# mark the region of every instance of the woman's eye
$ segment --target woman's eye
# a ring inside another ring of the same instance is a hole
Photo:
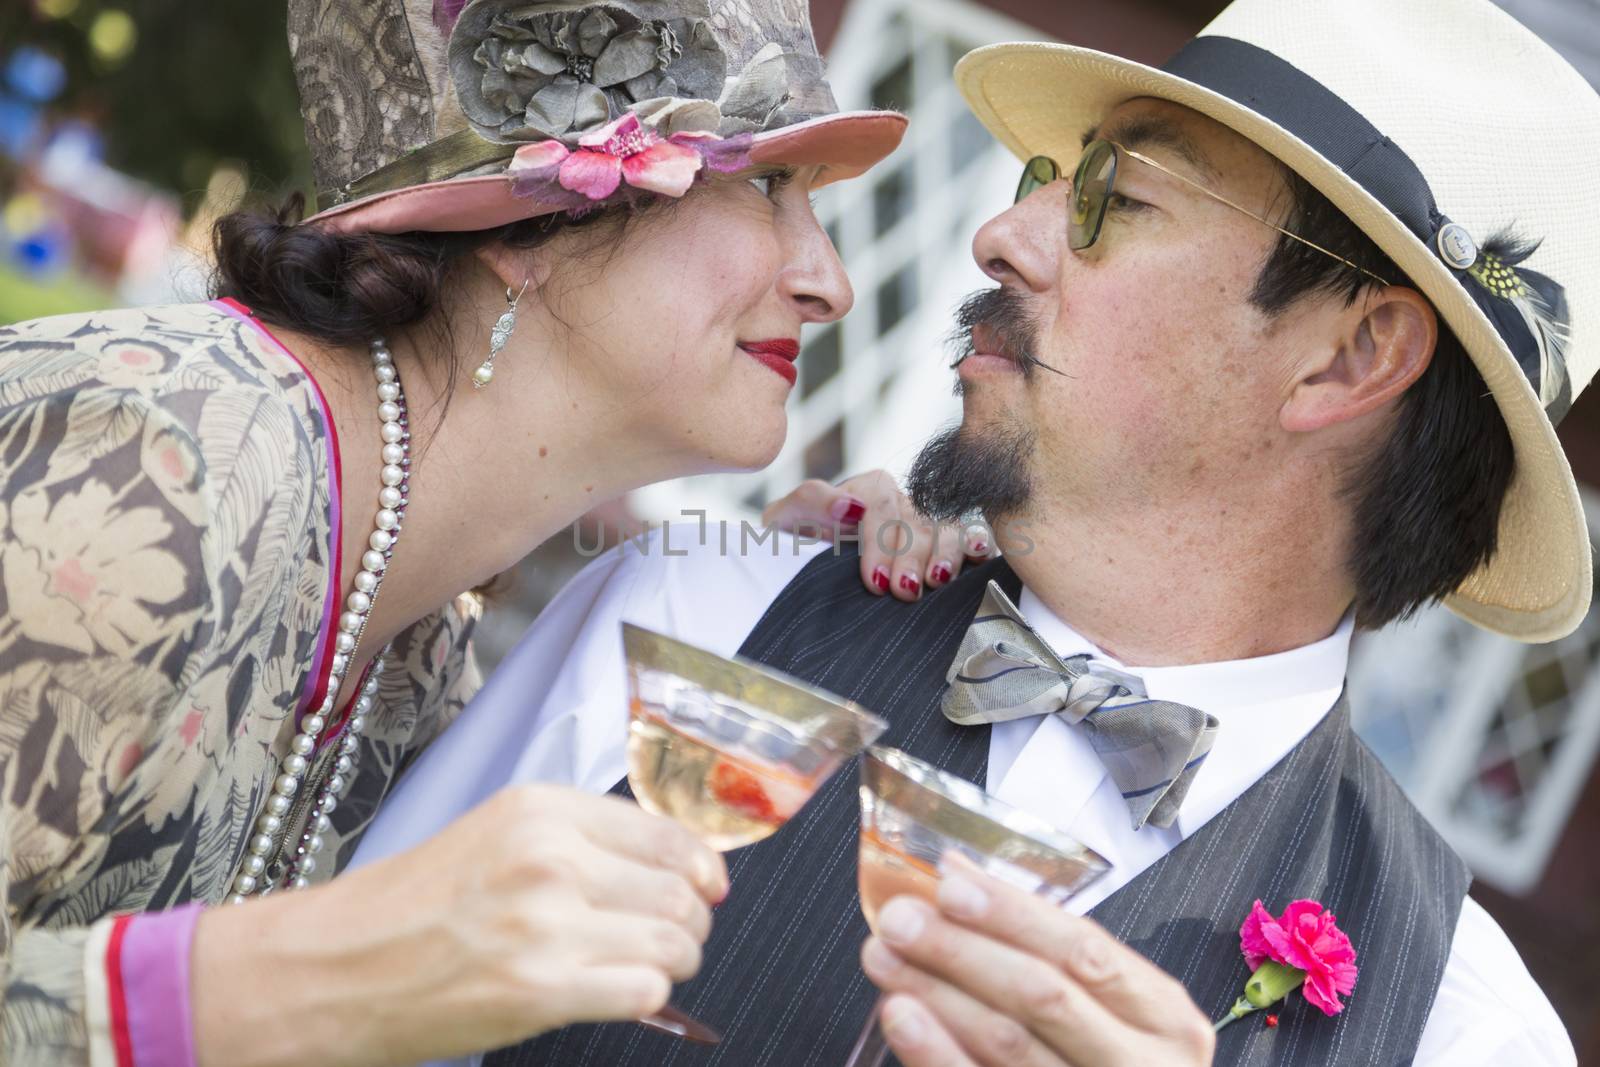
[[[764,196],[772,198],[795,177],[793,171],[787,170],[771,172],[753,177],[749,179],[752,185]]]

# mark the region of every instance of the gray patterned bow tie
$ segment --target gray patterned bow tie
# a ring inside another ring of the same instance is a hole
[[[945,717],[961,725],[1004,722],[1037,715],[1058,714],[1085,732],[1129,806],[1135,831],[1147,823],[1170,828],[1198,769],[1212,747],[1219,724],[1214,717],[1190,706],[1149,698],[1139,677],[1092,663],[1088,654],[1061,659],[1033,630],[998,585],[992,581],[945,680],[951,685],[941,701]]]

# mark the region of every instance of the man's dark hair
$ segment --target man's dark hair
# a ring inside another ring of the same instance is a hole
[[[1514,455],[1508,431],[1482,377],[1451,330],[1441,320],[1436,348],[1427,370],[1402,394],[1391,433],[1352,461],[1343,489],[1353,508],[1353,533],[1348,564],[1356,586],[1356,624],[1371,629],[1411,615],[1419,608],[1452,592],[1495,552],[1502,504],[1513,473]],[[1374,284],[1364,275],[1292,239],[1281,236],[1257,279],[1250,301],[1268,315],[1278,315],[1300,299],[1314,296],[1354,302]],[[1394,283],[1417,288],[1361,230],[1300,176],[1280,167],[1288,192],[1283,227]]]

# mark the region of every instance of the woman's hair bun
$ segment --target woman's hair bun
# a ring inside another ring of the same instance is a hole
[[[415,233],[402,235],[340,234],[298,224],[304,212],[304,197],[297,193],[278,212],[236,211],[217,220],[213,235],[216,269],[212,290],[217,297],[232,297],[249,307],[263,321],[295,330],[335,345],[361,344],[425,317],[438,303],[450,256],[447,235]]]

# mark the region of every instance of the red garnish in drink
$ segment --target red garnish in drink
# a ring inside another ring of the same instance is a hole
[[[707,783],[710,793],[718,803],[747,817],[761,821],[774,822],[779,820],[771,800],[754,774],[726,760],[719,760],[708,775]]]

